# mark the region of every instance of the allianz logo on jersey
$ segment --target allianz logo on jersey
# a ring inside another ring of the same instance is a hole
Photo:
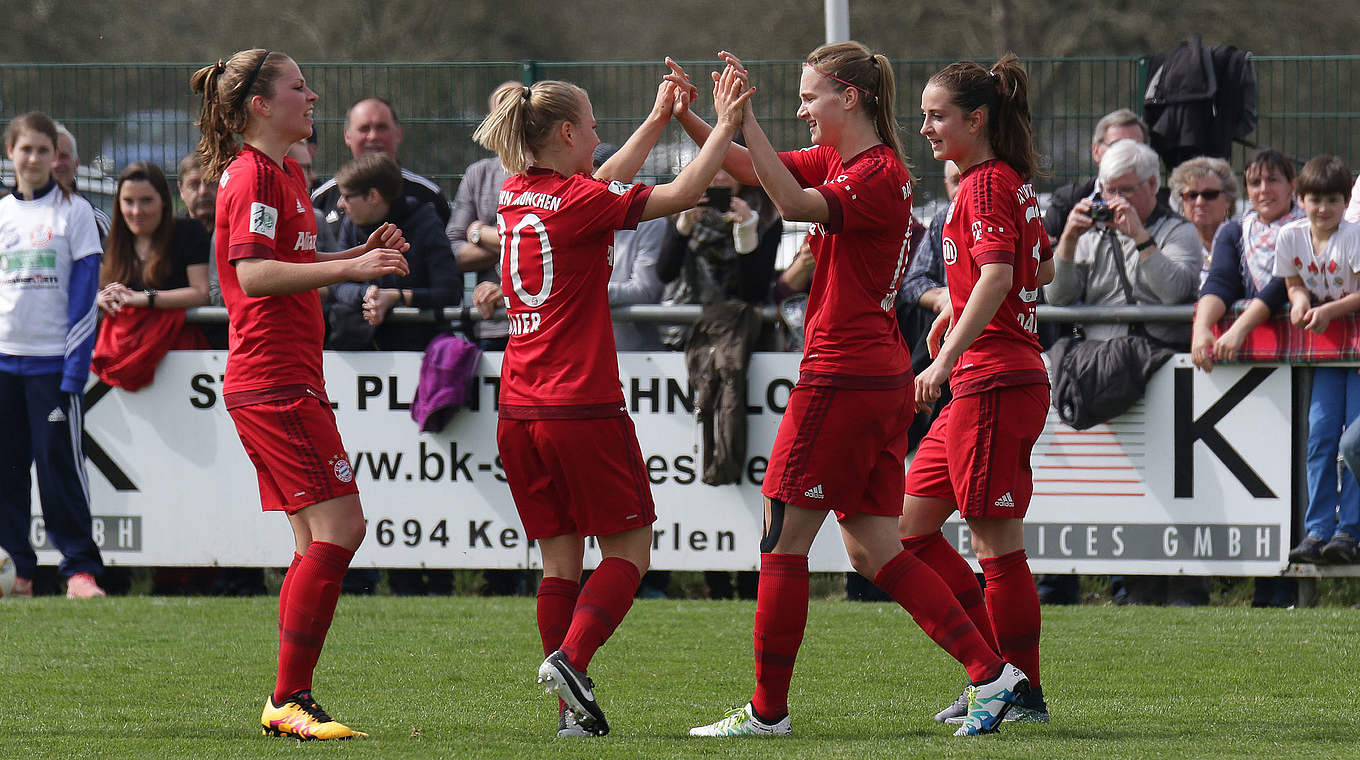
[[[293,250],[297,251],[302,250],[315,250],[316,248],[318,233],[311,233],[299,230],[295,246]]]

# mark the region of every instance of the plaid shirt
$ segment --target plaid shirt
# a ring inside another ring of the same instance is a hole
[[[913,217],[913,254],[898,296],[898,303],[913,306],[918,306],[921,295],[932,288],[945,287],[945,267],[942,256],[942,237],[946,214],[942,209],[936,213],[924,237],[917,245],[916,240],[920,226]]]
[[[1322,335],[1296,328],[1290,322],[1286,313],[1274,317],[1248,334],[1239,353],[1238,361],[1276,363],[1280,362],[1301,363],[1324,363],[1360,360],[1360,314],[1352,314],[1332,321]],[[1234,304],[1222,320],[1211,329],[1217,338],[1234,323],[1249,302],[1245,300]]]

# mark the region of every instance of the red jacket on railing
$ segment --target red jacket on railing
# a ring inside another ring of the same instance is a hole
[[[105,315],[101,321],[91,364],[93,372],[108,385],[121,387],[129,391],[136,391],[152,382],[156,367],[170,349],[205,349],[210,348],[200,328],[185,322],[185,311],[181,309],[152,309],[124,306],[117,314]]]

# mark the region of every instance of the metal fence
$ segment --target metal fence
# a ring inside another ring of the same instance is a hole
[[[559,78],[576,82],[590,91],[602,139],[621,143],[652,104],[663,67],[655,62],[525,62],[459,63],[302,63],[302,70],[321,97],[317,108],[320,149],[315,169],[327,177],[349,157],[341,136],[346,107],[358,98],[377,93],[395,104],[406,135],[400,156],[406,166],[440,183],[451,197],[466,165],[487,154],[469,139],[485,111],[488,94],[502,81]],[[177,161],[197,143],[197,103],[187,84],[196,64],[0,64],[0,117],[38,109],[60,119],[78,136],[83,162],[109,175],[134,160],[155,160],[173,174]],[[1298,57],[1261,56],[1254,59],[1260,90],[1260,126],[1250,140],[1303,159],[1319,153],[1335,153],[1360,164],[1360,96],[1353,86],[1360,55]],[[1148,59],[1133,57],[1028,58],[1037,145],[1050,161],[1051,177],[1038,181],[1040,192],[1091,172],[1088,141],[1095,122],[1105,113],[1123,106],[1140,112]],[[806,144],[805,126],[794,115],[801,61],[753,61],[749,65],[758,86],[757,113],[776,146],[791,148]],[[949,60],[896,60],[898,117],[921,184],[917,198],[923,202],[941,194],[939,165],[929,158],[928,145],[917,133],[919,92],[927,78]],[[647,181],[671,174],[693,152],[678,126],[670,126],[643,172]],[[686,64],[697,81],[713,67],[712,61]],[[1249,149],[1236,148],[1233,164],[1240,168]]]

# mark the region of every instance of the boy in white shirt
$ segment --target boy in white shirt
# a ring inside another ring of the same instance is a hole
[[[1360,309],[1360,226],[1343,220],[1352,173],[1342,159],[1334,156],[1319,156],[1310,160],[1299,173],[1297,188],[1307,218],[1282,227],[1277,242],[1274,275],[1285,278],[1291,305],[1290,318],[1293,325],[1319,334],[1325,331],[1331,321]],[[1288,556],[1291,562],[1326,563],[1349,563],[1355,561],[1357,537],[1360,533],[1360,485],[1354,476],[1343,479],[1338,501],[1336,461],[1343,431],[1360,417],[1360,375],[1354,367],[1315,367],[1310,405],[1307,468],[1309,503],[1304,517],[1306,535]]]

